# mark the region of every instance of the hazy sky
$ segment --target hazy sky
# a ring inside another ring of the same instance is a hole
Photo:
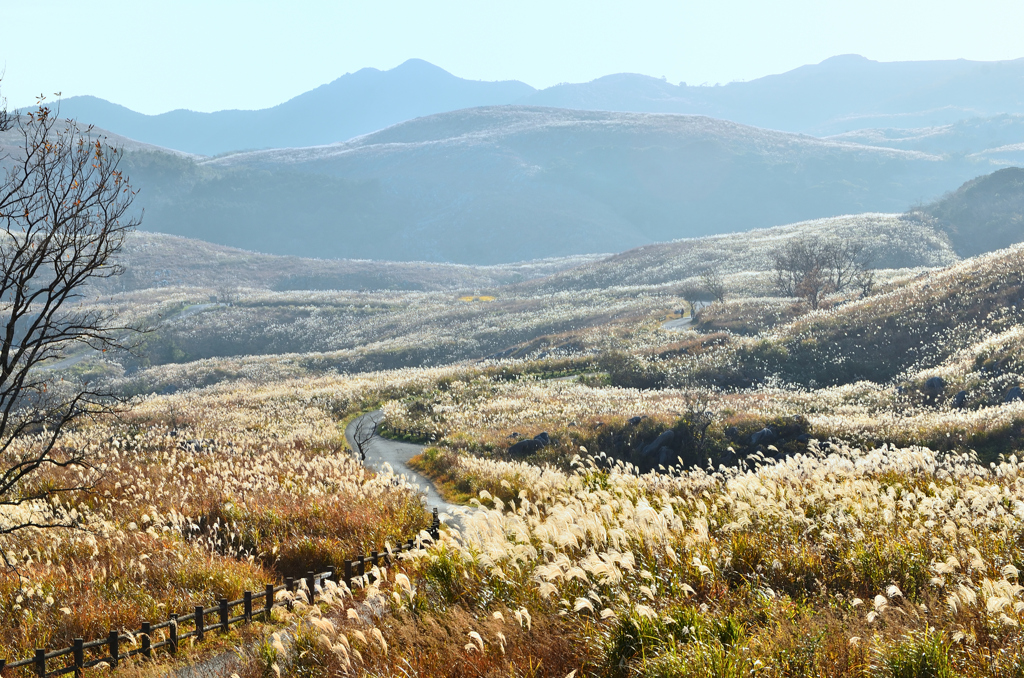
[[[614,72],[635,72],[695,84],[748,80],[850,52],[881,61],[939,59],[997,60],[1024,57],[1024,2],[1020,0],[635,0],[611,2],[600,0],[393,0],[277,2],[208,0],[175,2],[92,0],[88,3],[49,0],[43,13],[37,4],[20,0],[0,0],[0,67],[6,71],[0,90],[13,106],[30,105],[38,93],[92,94],[149,114],[182,107],[203,111],[271,106],[363,66],[389,69],[412,57],[425,59],[465,78],[491,80],[518,79],[540,88],[560,82],[584,82]]]

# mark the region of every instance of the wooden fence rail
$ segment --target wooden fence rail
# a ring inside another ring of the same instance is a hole
[[[172,655],[176,654],[181,641],[194,637],[200,643],[208,632],[227,633],[232,625],[251,623],[257,616],[268,622],[275,605],[275,594],[281,591],[298,592],[304,582],[311,603],[315,600],[317,585],[330,580],[337,581],[335,567],[320,573],[309,572],[299,580],[287,577],[282,585],[267,584],[264,591],[257,593],[245,591],[242,598],[236,600],[220,599],[211,607],[195,606],[193,611],[182,615],[171,614],[168,620],[155,624],[143,622],[137,634],[124,634],[111,630],[107,637],[87,642],[80,638],[73,639],[73,646],[57,650],[36,649],[33,657],[11,662],[0,659],[0,677],[6,670],[32,666],[37,678],[49,678],[74,673],[76,678],[81,678],[84,669],[106,664],[112,669],[117,668],[121,660],[141,656],[145,659],[152,659],[156,650],[163,650]],[[375,552],[344,562],[344,581],[347,585],[369,574],[367,567],[391,563],[390,552]],[[433,511],[433,522],[427,531],[432,539],[438,539],[440,523],[436,507]],[[398,545],[397,552],[418,548],[419,538],[412,538]],[[47,662],[66,657],[70,658],[63,667],[47,670]],[[107,648],[104,655],[86,660],[86,651]],[[123,652],[123,640],[139,646]],[[253,603],[261,599],[263,605],[254,610]],[[154,636],[165,630],[158,642],[153,642]],[[240,607],[241,613],[231,617],[231,611]],[[191,630],[182,633],[181,626],[191,626]],[[208,623],[210,615],[215,615],[214,623]],[[282,603],[290,607],[291,600]]]

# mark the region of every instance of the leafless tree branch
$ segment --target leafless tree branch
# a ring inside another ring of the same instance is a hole
[[[128,214],[135,195],[119,167],[121,153],[94,135],[91,127],[82,128],[72,121],[62,119],[42,102],[28,115],[13,115],[0,105],[0,129],[16,139],[0,152],[0,365],[0,510],[34,503],[60,492],[83,489],[79,483],[37,483],[40,474],[50,469],[89,467],[86,453],[61,445],[61,431],[78,420],[117,410],[120,400],[100,385],[66,380],[47,366],[86,346],[101,352],[122,347],[135,328],[119,326],[111,315],[85,307],[84,301],[91,282],[121,274],[122,270],[116,259],[128,234],[140,221]],[[34,518],[21,523],[4,522],[0,534],[51,524]]]

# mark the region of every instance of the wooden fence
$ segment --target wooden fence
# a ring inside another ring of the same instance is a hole
[[[241,599],[231,601],[221,597],[213,607],[195,606],[194,611],[179,615],[172,614],[167,621],[155,624],[143,622],[137,634],[125,634],[111,630],[107,637],[87,642],[77,637],[72,646],[58,650],[36,649],[33,657],[11,662],[0,659],[0,677],[6,670],[31,666],[38,678],[48,678],[74,673],[77,678],[81,678],[84,669],[106,664],[112,669],[117,668],[121,660],[139,656],[151,660],[157,650],[163,650],[172,655],[176,654],[181,642],[194,637],[196,642],[202,642],[209,631],[227,633],[232,625],[251,623],[257,616],[269,622],[277,593],[283,591],[296,592],[304,581],[311,602],[314,601],[317,584],[329,580],[336,580],[335,568],[331,567],[326,572],[316,573],[311,571],[298,581],[288,576],[280,585],[267,584],[264,591],[257,593],[246,591]],[[375,552],[344,562],[344,583],[351,584],[352,580],[368,574],[367,567],[391,563],[390,552]],[[433,521],[427,532],[434,539],[438,539],[440,523],[436,507],[433,511]],[[397,552],[417,549],[417,538],[399,544]],[[62,667],[47,669],[48,661],[64,659]],[[121,644],[128,642],[139,647],[124,651]],[[154,643],[154,636],[165,630],[164,639]],[[254,611],[253,603],[261,599],[263,605]],[[96,655],[101,649],[105,652],[99,656],[87,659],[86,654]],[[181,626],[191,626],[191,630],[182,633]],[[241,614],[231,615],[241,605]],[[284,601],[283,605],[290,606],[290,601]],[[215,620],[207,619],[216,614]]]

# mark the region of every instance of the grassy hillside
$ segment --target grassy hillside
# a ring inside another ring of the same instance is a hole
[[[899,127],[866,129],[859,129],[828,137],[833,140],[918,151],[952,157],[968,157],[987,160],[1002,164],[1021,164],[1024,151],[1019,145],[1024,139],[1024,114],[1004,114],[986,118],[972,117],[948,124],[912,129]]]
[[[921,273],[908,280],[889,283],[872,296],[811,313],[752,338],[725,338],[712,357],[687,358],[688,350],[681,351],[678,375],[683,381],[728,387],[747,387],[772,383],[790,383],[809,387],[852,384],[856,382],[897,383],[937,370],[946,374],[953,394],[961,387],[980,389],[971,396],[997,404],[1012,385],[1007,379],[1021,379],[1017,373],[992,381],[1017,364],[1011,360],[973,375],[983,364],[964,363],[963,356],[981,354],[980,346],[1024,322],[1024,249],[1016,247],[965,261],[945,269]],[[706,333],[715,331],[714,312],[705,316],[702,328]],[[671,351],[664,356],[676,359]]]
[[[134,175],[143,187],[139,200],[149,207],[144,228],[255,250],[303,256],[423,260],[486,264],[583,253],[619,251],[649,243],[774,225],[839,214],[902,210],[923,196],[939,195],[978,171],[919,152],[878,148],[766,131],[702,117],[588,112],[518,107],[490,107],[420,118],[340,145],[234,154],[202,162],[170,181],[163,169],[140,165]]]
[[[142,228],[253,251],[312,258],[353,258],[493,264],[624,250],[647,244],[865,211],[901,211],[923,198],[944,192],[995,163],[976,154],[955,157],[772,132],[695,116],[600,113],[519,107],[490,107],[421,118],[343,144],[234,154],[207,160],[115,137],[109,141],[127,150],[123,165],[138,193],[135,208],[146,213]],[[300,286],[339,285],[328,281],[295,283]],[[7,132],[0,144],[10,146],[15,136]],[[363,285],[341,277],[343,286]]]
[[[542,260],[491,266],[473,266],[416,262],[315,259],[262,254],[166,234],[137,232],[129,237],[121,260],[126,269],[124,275],[105,281],[105,290],[114,292],[143,290],[164,287],[209,289],[210,293],[231,296],[239,289],[286,291],[306,290],[444,290],[471,292],[541,277],[597,259],[594,255]]]
[[[570,289],[595,289],[626,285],[651,285],[693,282],[704,268],[712,265],[729,278],[728,287],[732,295],[743,294],[772,295],[763,275],[771,270],[773,250],[789,240],[841,238],[864,245],[866,258],[872,268],[891,269],[945,266],[956,262],[958,258],[944,235],[938,233],[926,223],[895,214],[860,214],[804,222],[766,229],[647,245],[581,265],[523,284],[523,288],[539,292]]]
[[[1010,167],[969,181],[950,194],[919,210],[922,214],[934,219],[934,225],[947,234],[954,247],[961,256],[973,256],[983,252],[996,250],[1024,241],[1024,168]]]

